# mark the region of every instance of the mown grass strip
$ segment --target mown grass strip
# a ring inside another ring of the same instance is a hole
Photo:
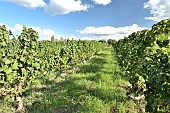
[[[70,74],[65,78],[59,77],[55,79],[50,78],[45,81],[44,87],[34,88],[31,90],[32,94],[24,100],[28,107],[28,112],[33,113],[75,113],[79,112],[82,113],[128,113],[126,112],[133,113],[138,112],[138,106],[132,101],[128,99],[126,95],[126,91],[118,86],[120,84],[129,84],[123,77],[122,71],[118,64],[113,51],[112,48],[107,48],[96,55],[88,62],[78,68],[75,72]]]

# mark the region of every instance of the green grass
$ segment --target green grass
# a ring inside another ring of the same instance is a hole
[[[46,78],[39,78],[30,89],[27,90],[25,96],[24,101],[26,108],[26,113],[85,113],[138,113],[141,108],[138,104],[127,98],[125,90],[117,86],[119,84],[128,84],[127,80],[123,76],[122,71],[118,64],[113,51],[112,48],[107,48],[96,55],[88,62],[77,68],[73,73],[66,75],[66,77],[56,77],[56,74],[52,73]]]

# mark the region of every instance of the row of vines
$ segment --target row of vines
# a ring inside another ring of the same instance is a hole
[[[36,77],[40,76],[44,76],[48,75],[49,72],[54,72],[63,73],[70,69],[74,68],[76,65],[88,60],[96,53],[106,45],[102,43],[97,41],[91,41],[83,40],[85,41],[77,40],[60,40],[56,41],[55,42],[54,37],[50,40],[52,41],[44,40],[38,40],[38,33],[31,28],[29,28],[23,27],[22,33],[16,38],[14,36],[11,31],[7,30],[5,26],[3,25],[4,26],[0,26],[0,98],[3,99],[7,98],[11,98],[15,101],[16,97],[20,97],[25,90],[31,85],[32,81],[34,81]]]
[[[144,95],[147,102],[146,109],[147,111],[152,112],[170,112],[170,19],[166,19],[154,25],[153,25],[151,30],[144,30],[133,33],[127,37],[118,41],[112,41],[112,44],[116,52],[119,64],[122,66],[125,71],[126,77],[127,75],[129,79],[132,86],[130,92],[134,94],[135,96]]]

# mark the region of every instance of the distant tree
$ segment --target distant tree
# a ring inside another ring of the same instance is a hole
[[[51,42],[54,42],[55,41],[54,36],[54,34],[51,38]]]
[[[99,40],[99,42],[106,43],[106,40]]]
[[[108,39],[107,42],[109,44],[111,44],[113,40],[112,39]]]
[[[107,42],[109,44],[113,44],[117,41],[114,39],[108,39]]]
[[[61,41],[65,40],[64,39],[61,35],[60,40]]]

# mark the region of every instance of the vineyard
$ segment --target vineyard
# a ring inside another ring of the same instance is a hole
[[[125,71],[125,73],[128,77],[132,87],[129,93],[134,93],[135,96],[144,95],[147,102],[146,109],[151,112],[170,112],[170,58],[170,19],[168,19],[160,22],[154,25],[153,25],[151,30],[145,30],[134,33],[123,39],[118,41],[119,42],[113,41],[112,40],[112,44],[116,52],[119,64],[122,66]]]
[[[20,113],[24,112],[33,113],[71,113],[75,112],[88,113],[143,113],[147,112],[156,113],[166,113],[170,112],[170,18],[153,25],[151,30],[144,30],[133,33],[127,37],[118,41],[110,39],[106,42],[106,41],[63,39],[59,40],[55,40],[53,35],[50,41],[46,40],[38,40],[38,33],[31,28],[27,28],[23,25],[23,30],[19,36],[15,37],[11,31],[6,29],[4,25],[0,27],[0,104],[1,109],[0,113],[9,113],[16,112]]]

